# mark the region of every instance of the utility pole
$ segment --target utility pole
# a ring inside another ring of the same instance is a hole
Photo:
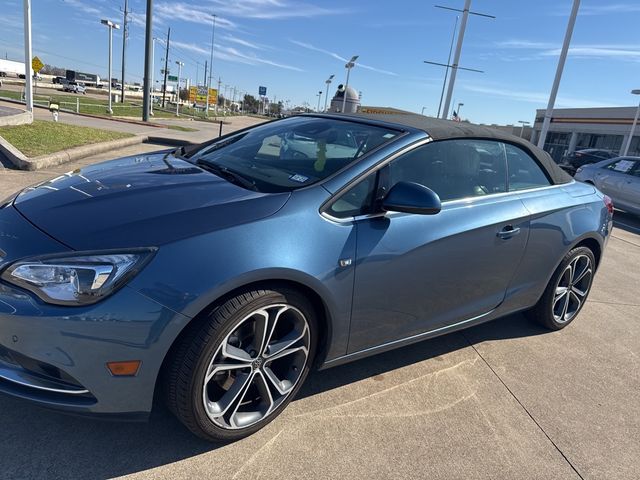
[[[162,108],[165,108],[165,101],[167,84],[168,72],[168,60],[170,40],[170,26],[168,29],[166,45],[165,59],[164,78],[163,85],[162,104]]]
[[[31,0],[24,0],[23,4],[24,8],[24,44],[25,66],[25,98],[27,111],[33,114],[33,98],[31,66],[32,62],[32,48],[31,9]]]
[[[179,69],[178,76],[177,86],[176,107],[176,115],[178,118],[179,114],[180,94],[180,79],[182,71],[182,67],[184,66],[184,63],[180,61],[176,61],[176,65],[177,64]]]
[[[129,30],[128,21],[128,0],[125,0],[124,6],[123,19],[123,28],[122,51],[122,74],[121,83],[122,87],[121,92],[121,103],[124,103],[125,97],[125,74],[126,52],[126,44],[128,36],[128,28]]]
[[[153,9],[153,0],[147,0],[146,13],[145,51],[144,80],[143,114],[143,121],[149,121],[152,114],[152,104],[154,52],[155,38],[153,38],[153,23],[152,19]],[[109,79],[109,84],[111,84],[111,79]]]
[[[449,54],[448,56],[447,65],[451,65],[451,55],[452,55],[456,32],[459,19],[459,16],[456,17],[454,28],[452,34]],[[445,69],[445,74],[438,110],[437,118],[439,118],[447,82],[449,70],[450,66]]]
[[[561,51],[555,76],[546,111],[545,112],[543,123],[537,144],[538,148],[544,148],[544,146],[551,119],[553,112],[555,101],[568,51],[580,3],[580,0],[574,0],[567,28],[563,45]]]
[[[150,85],[148,89],[145,85],[145,92],[148,91],[150,92],[150,99],[148,109],[149,115],[153,116],[153,109],[154,95],[153,95],[155,87],[154,77],[155,73],[155,45],[156,37],[153,37],[152,41],[151,50],[151,60]],[[149,73],[146,72],[146,55],[145,57],[145,83]],[[148,35],[152,36],[152,29],[149,29]],[[149,19],[149,13],[146,18]]]

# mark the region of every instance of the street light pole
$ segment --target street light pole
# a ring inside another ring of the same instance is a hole
[[[640,103],[636,110],[636,112],[629,136],[625,145],[624,152],[623,150],[622,156],[627,156],[635,130],[640,113]],[[635,89],[631,91],[632,94],[639,95],[640,93],[640,89]]]
[[[150,115],[153,115],[152,109],[154,84],[153,79],[153,68],[154,46],[152,13],[153,11],[153,0],[147,0],[146,15],[145,48],[144,77],[143,118],[145,122],[150,120]],[[111,79],[109,79],[109,85],[111,85]]]
[[[457,111],[456,109],[457,115],[458,116],[456,117],[461,118],[460,115],[460,111],[462,106],[464,106],[464,103],[458,103],[457,106]]]
[[[155,71],[154,73],[155,51],[155,45],[156,37],[153,37],[151,44],[151,58],[150,62],[151,66],[151,71],[150,75],[151,83],[149,91],[150,91],[149,108],[149,113],[152,117],[154,115],[153,111],[153,107],[154,95],[153,96],[154,88],[154,79]]]
[[[355,66],[355,62],[359,57],[358,55],[354,55],[351,59],[345,66],[347,70],[347,74],[344,93],[342,106],[341,113],[345,113],[344,112],[346,105],[346,99],[348,90],[350,70]]]
[[[212,27],[211,46],[209,68],[209,75],[208,80],[205,74],[205,83],[207,88],[206,101],[205,114],[208,118],[209,112],[209,92],[211,88],[211,82],[213,70],[214,50],[215,28],[217,15],[212,13]],[[216,100],[215,110],[215,114],[217,117],[217,102]]]
[[[108,65],[109,93],[108,104],[108,112],[111,116],[113,114],[112,105],[112,80],[111,82],[112,74],[112,35],[113,29],[118,29],[121,27],[119,25],[109,20],[102,19],[101,23],[109,28],[109,35],[108,39],[109,43],[108,56],[109,54]]]
[[[183,65],[184,67],[184,63],[180,61],[179,61],[174,62],[177,64],[179,68],[177,80],[177,86],[176,107],[176,116],[179,117],[180,92],[180,81],[182,69]]]
[[[320,107],[321,97],[323,92],[321,91],[319,91],[317,95],[318,97],[317,113],[318,112],[320,112]]]
[[[421,111],[421,115],[424,115],[424,112],[427,107],[425,106],[423,106]]]
[[[465,0],[465,4],[460,27],[460,31],[458,35],[457,43],[453,61],[451,75],[447,89],[444,106],[442,114],[442,119],[447,119],[452,95],[455,83],[464,37],[468,17],[471,4],[471,0]]]
[[[24,43],[25,65],[25,99],[27,111],[33,113],[33,108],[32,71],[32,39],[31,16],[31,0],[24,0],[23,4],[24,10]]]
[[[580,3],[580,0],[574,0],[573,5],[563,43],[553,84],[543,122],[537,145],[540,148],[544,148],[544,146],[551,119],[553,112],[555,101],[568,51],[578,11]]]
[[[325,96],[324,111],[325,112],[327,111],[327,107],[328,95],[330,87],[329,86],[331,83],[335,75],[332,74],[325,82],[326,86]]]
[[[528,121],[519,121],[517,122],[521,124],[520,139],[521,137],[522,139],[525,126],[526,125],[530,124],[530,122]]]

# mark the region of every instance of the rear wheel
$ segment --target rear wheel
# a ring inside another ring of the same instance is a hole
[[[279,415],[296,394],[308,373],[315,350],[316,334],[315,314],[312,305],[298,292],[283,289],[273,290],[257,290],[238,295],[216,308],[200,326],[190,329],[174,352],[165,381],[166,395],[169,407],[188,428],[201,437],[219,441],[233,441],[254,433]]]
[[[529,315],[546,327],[553,330],[560,330],[573,321],[585,304],[591,287],[595,269],[595,258],[591,250],[586,247],[578,247],[567,253],[560,265],[552,277],[546,289],[538,303],[533,309],[529,311]]]

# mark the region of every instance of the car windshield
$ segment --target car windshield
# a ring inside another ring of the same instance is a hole
[[[276,192],[288,191],[313,184],[326,178],[372,150],[400,135],[401,131],[360,123],[329,118],[299,116],[268,123],[226,138],[210,145],[191,156],[190,161],[209,169],[216,173],[232,174],[249,181],[257,191]]]

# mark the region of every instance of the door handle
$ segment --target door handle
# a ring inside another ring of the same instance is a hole
[[[521,230],[520,227],[514,227],[511,225],[506,225],[502,230],[497,233],[497,236],[502,239],[509,239],[519,234]]]

